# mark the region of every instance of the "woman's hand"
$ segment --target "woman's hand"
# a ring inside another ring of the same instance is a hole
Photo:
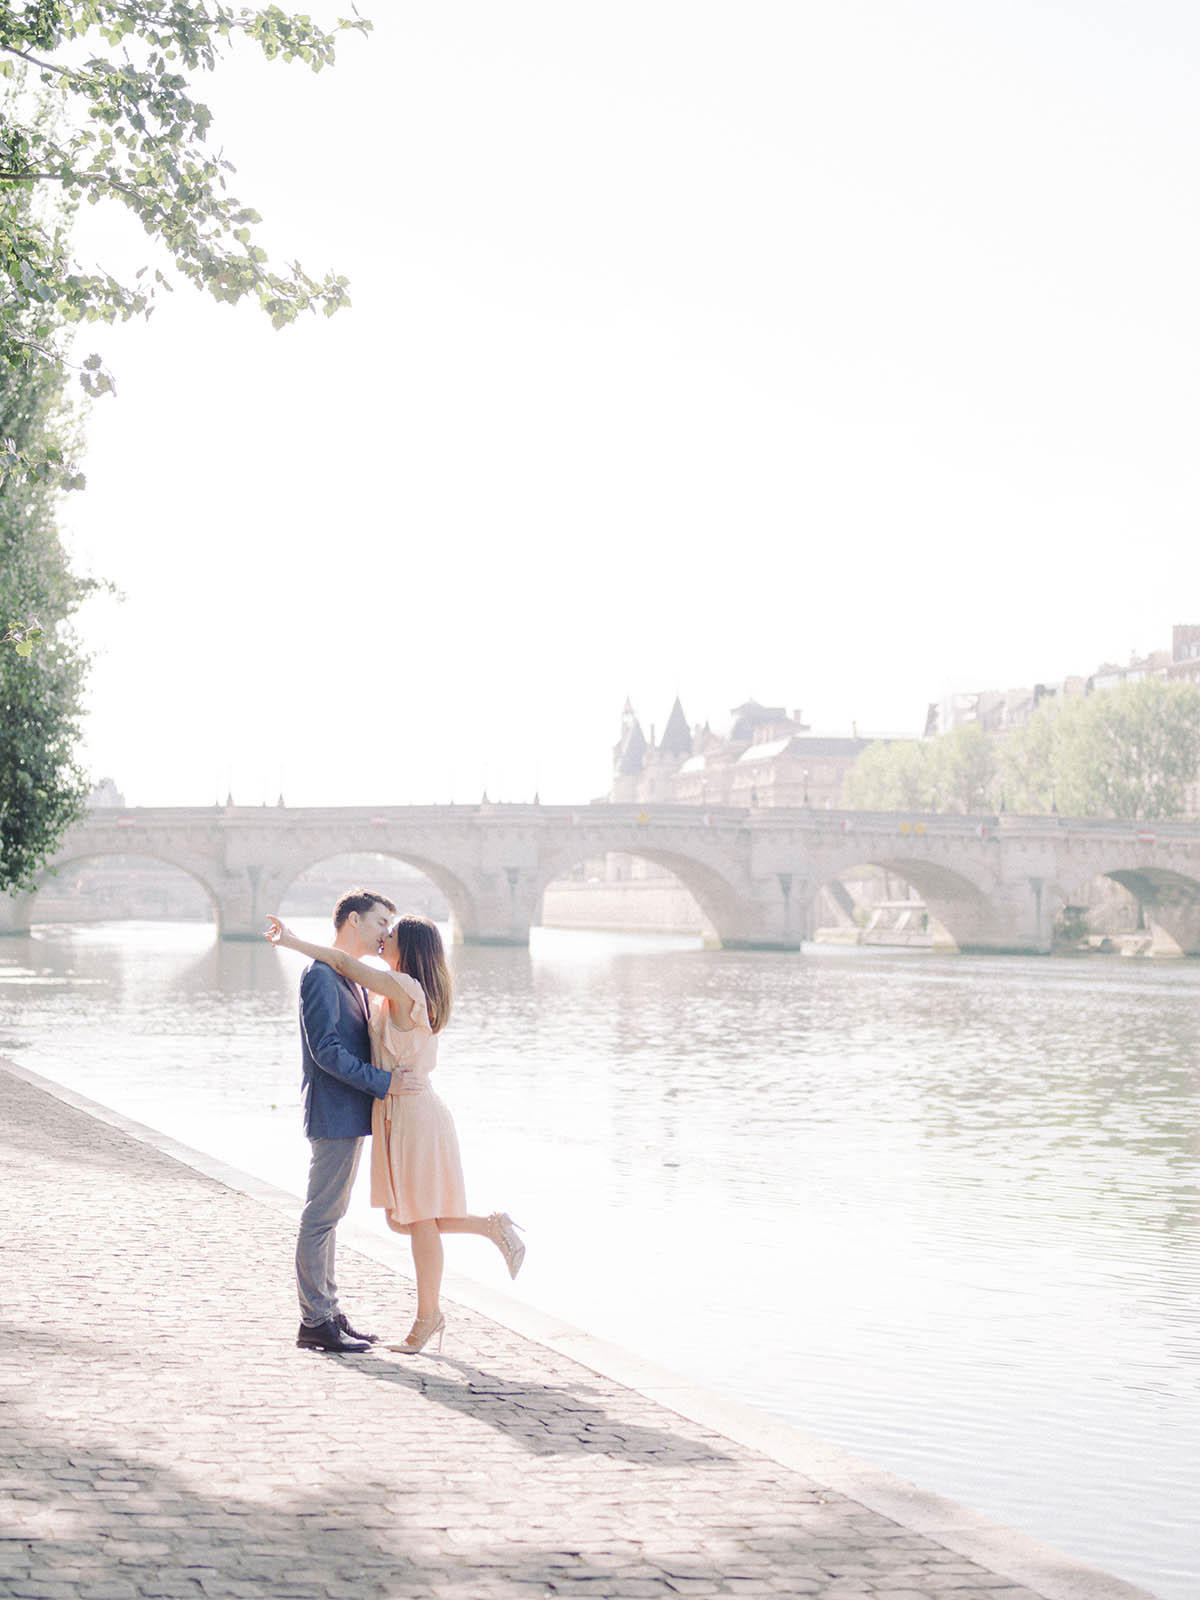
[[[278,948],[295,948],[296,944],[295,937],[278,916],[269,915],[267,919],[268,923],[264,936],[272,945]]]

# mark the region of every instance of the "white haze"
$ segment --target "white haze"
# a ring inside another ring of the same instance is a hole
[[[183,285],[146,326],[85,331],[118,376],[119,395],[92,408],[86,490],[66,508],[75,548],[126,597],[90,605],[83,626],[96,650],[86,759],[141,805],[274,800],[313,804],[502,799],[582,800],[604,792],[624,697],[660,729],[676,693],[691,719],[717,722],[746,696],[799,709],[820,730],[919,731],[927,702],[951,690],[1048,680],[1168,643],[1171,623],[1200,619],[1195,528],[1198,498],[1198,13],[1187,4],[961,0],[785,0],[387,4],[370,39],[348,38],[331,73],[256,64],[248,51],[205,86],[243,198],[265,214],[264,242],[314,272],[333,265],[352,279],[353,310],[274,334],[259,313],[216,306]],[[99,207],[82,218],[80,252],[125,267],[155,258],[122,218]]]

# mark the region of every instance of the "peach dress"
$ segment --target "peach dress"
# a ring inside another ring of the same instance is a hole
[[[419,1092],[397,1093],[374,1101],[372,1117],[371,1205],[384,1208],[391,1227],[426,1219],[467,1215],[466,1199],[457,1138],[450,1111],[430,1087],[428,1079],[437,1062],[438,1039],[430,1027],[423,988],[407,974],[394,973],[407,998],[373,995],[369,1021],[372,1063],[382,1070],[409,1068],[409,1085],[419,1085]],[[408,1031],[397,1026],[394,1016],[406,1009],[414,1025]]]

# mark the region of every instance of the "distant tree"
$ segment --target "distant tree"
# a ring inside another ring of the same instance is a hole
[[[1148,679],[1061,703],[1044,700],[1030,722],[1007,738],[1002,756],[1006,800],[1013,809],[1045,813],[1055,809],[1067,815],[1125,817],[1140,821],[1184,815],[1200,768],[1200,690],[1190,685]]]
[[[1057,805],[1057,788],[1061,775],[1061,745],[1073,720],[1086,708],[1083,699],[1060,701],[1046,698],[1042,700],[1028,722],[1008,733],[1003,740],[1000,756],[1002,790],[1006,808],[1011,811],[1032,815],[1049,814]]]
[[[841,791],[841,804],[849,809],[930,811],[935,809],[937,774],[929,752],[935,741],[895,740],[874,742],[862,752],[848,772]]]
[[[944,735],[921,740],[900,740],[872,743],[855,762],[842,786],[841,803],[849,809],[976,812],[993,807],[999,766],[995,742],[976,724],[965,724]]]
[[[987,734],[977,723],[963,723],[925,745],[933,782],[934,810],[973,813],[994,809],[999,763],[995,739]]]
[[[1184,815],[1200,775],[1200,688],[1147,678],[1118,688],[1064,701],[1044,699],[1028,723],[999,739],[971,723],[931,739],[872,744],[850,770],[843,785],[842,804],[851,809],[908,810],[975,812],[996,809],[1001,792],[1009,811],[1150,820]]]
[[[226,190],[231,164],[207,145],[212,113],[194,96],[189,76],[216,68],[224,45],[238,36],[253,41],[268,59],[301,60],[316,71],[333,61],[337,33],[371,28],[364,19],[341,20],[330,31],[274,6],[235,8],[218,0],[31,0],[23,5],[0,3],[0,75],[10,80],[0,115],[0,194],[50,186],[70,205],[111,201],[129,209],[182,275],[223,302],[255,297],[277,328],[318,307],[329,315],[348,302],[346,279],[332,274],[314,280],[295,262],[282,271],[273,268],[251,232],[261,218]],[[171,287],[161,268],[143,268],[130,283],[79,265],[72,258],[67,227],[35,208],[3,206],[0,218],[0,269],[6,284],[0,312],[0,361],[11,366],[66,363],[70,325],[150,314],[156,289]],[[47,459],[21,452],[12,438],[0,443],[0,472],[44,468]],[[113,386],[99,353],[82,359],[79,377],[88,393],[101,394]],[[52,91],[59,111],[53,118],[45,114],[44,93]]]
[[[1183,816],[1200,766],[1200,688],[1158,679],[1146,679],[1092,695],[1083,703],[1086,709],[1060,727],[1058,739],[1058,809],[1069,814],[1153,819]]]

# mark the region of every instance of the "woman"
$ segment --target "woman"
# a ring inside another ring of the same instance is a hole
[[[271,916],[266,936],[273,945],[294,950],[331,966],[339,975],[373,993],[369,1021],[373,1066],[393,1073],[393,1087],[386,1099],[374,1101],[372,1129],[371,1204],[385,1208],[390,1228],[411,1237],[418,1298],[416,1319],[405,1341],[385,1348],[415,1355],[436,1335],[440,1351],[445,1322],[439,1302],[443,1265],[442,1233],[480,1234],[492,1240],[504,1255],[511,1277],[516,1278],[526,1250],[508,1213],[493,1213],[486,1217],[467,1214],[458,1143],[451,1114],[427,1081],[437,1062],[437,1039],[450,1015],[452,986],[440,933],[434,924],[419,917],[399,917],[380,943],[380,954],[391,970],[384,973],[335,948],[310,943],[295,936],[278,917]]]

